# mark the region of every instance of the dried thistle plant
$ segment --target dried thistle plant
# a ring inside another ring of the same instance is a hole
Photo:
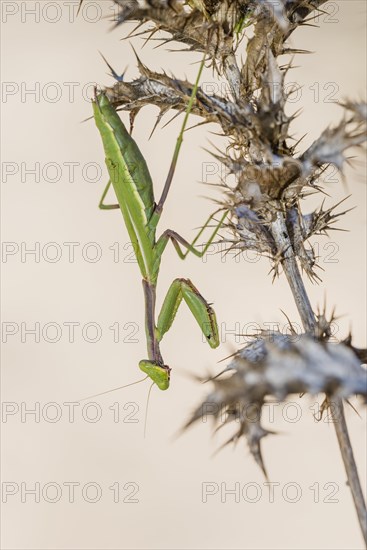
[[[241,250],[252,249],[272,259],[274,277],[285,274],[301,318],[304,333],[285,335],[275,331],[263,331],[234,355],[222,375],[213,379],[210,393],[194,412],[187,425],[191,425],[210,410],[217,421],[225,411],[227,423],[236,422],[237,430],[229,441],[245,438],[252,454],[266,476],[260,441],[269,433],[261,426],[261,410],[267,399],[285,400],[291,394],[325,394],[322,411],[330,407],[350,487],[364,537],[367,542],[366,509],[345,421],[343,401],[355,394],[367,398],[366,372],[362,365],[366,362],[367,351],[353,346],[351,333],[339,344],[330,340],[333,314],[328,319],[326,312],[314,312],[303,283],[302,274],[317,282],[321,280],[318,271],[318,259],[311,243],[313,235],[326,234],[348,210],[340,211],[340,203],[326,210],[322,204],[310,214],[302,211],[304,200],[309,194],[322,193],[320,177],[328,166],[333,165],[342,173],[350,148],[362,146],[366,139],[367,103],[347,101],[342,105],[344,111],[339,122],[325,129],[309,148],[298,154],[299,143],[291,145],[290,126],[295,116],[286,115],[288,95],[283,84],[287,73],[292,67],[292,55],[301,52],[287,45],[288,38],[299,26],[311,24],[326,0],[146,0],[114,0],[119,8],[116,26],[133,19],[138,24],[129,36],[140,34],[149,39],[156,35],[165,43],[173,41],[185,44],[190,51],[206,52],[214,73],[227,80],[230,92],[225,96],[209,95],[199,88],[192,112],[202,118],[202,123],[217,123],[228,140],[227,151],[214,155],[235,177],[236,184],[233,188],[222,182],[222,205],[229,213],[227,244],[229,248]],[[114,85],[105,90],[115,107],[130,112],[131,128],[138,113],[144,105],[156,105],[160,110],[154,129],[164,114],[173,109],[177,114],[186,110],[193,87],[192,83],[152,71],[138,58],[139,78],[130,82],[117,77]],[[250,25],[254,35],[248,40],[245,60],[240,64],[236,51],[245,31]],[[290,53],[288,65],[281,65],[278,57]]]

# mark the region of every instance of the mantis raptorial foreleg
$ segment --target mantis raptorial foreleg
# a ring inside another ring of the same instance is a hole
[[[164,335],[171,327],[182,299],[185,301],[196,320],[206,339],[210,346],[214,348],[218,346],[219,340],[215,313],[211,306],[208,304],[190,280],[179,278],[174,280],[169,289],[165,298],[160,312],[158,318],[156,330],[157,341],[161,341]]]

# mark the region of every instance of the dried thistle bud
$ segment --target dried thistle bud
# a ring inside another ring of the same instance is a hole
[[[283,401],[292,394],[302,394],[307,393],[313,396],[323,392],[330,402],[335,398],[346,399],[355,393],[367,399],[367,374],[360,361],[359,356],[363,350],[355,350],[351,344],[330,342],[325,335],[330,327],[330,322],[320,313],[317,323],[319,327],[320,339],[307,334],[294,334],[288,335],[273,331],[264,331],[236,354],[225,370],[228,374],[212,380],[213,389],[193,413],[185,428],[209,414],[217,421],[225,416],[225,424],[235,422],[238,428],[226,444],[244,437],[254,458],[266,475],[261,450],[261,439],[270,433],[261,424],[261,412],[267,399],[274,398],[279,401]]]

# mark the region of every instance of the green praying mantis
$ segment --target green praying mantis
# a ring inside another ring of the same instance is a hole
[[[203,256],[213,241],[223,223],[227,213],[223,215],[208,241],[202,250],[195,249],[195,244],[213,217],[218,211],[211,215],[191,244],[173,230],[167,230],[157,239],[156,231],[172,181],[187,120],[195,98],[201,73],[205,62],[204,58],[194,87],[190,99],[180,134],[178,138],[170,169],[159,201],[155,203],[152,179],[145,160],[136,143],[126,129],[116,110],[110,102],[105,92],[96,93],[93,103],[94,119],[103,142],[109,179],[98,206],[104,210],[120,209],[133,247],[142,278],[145,303],[145,327],[148,359],[144,359],[139,362],[139,368],[162,390],[169,388],[171,368],[164,363],[160,349],[160,343],[164,335],[171,327],[182,299],[186,302],[211,347],[216,348],[219,344],[218,328],[215,313],[189,279],[178,278],[172,281],[156,321],[156,289],[162,256],[169,241],[171,241],[179,256],[184,259],[190,251],[199,257]],[[112,184],[118,204],[105,204],[104,200]]]

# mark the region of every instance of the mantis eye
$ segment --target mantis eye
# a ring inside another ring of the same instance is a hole
[[[146,360],[141,360],[139,363],[139,368],[157,385],[159,389],[164,390],[168,389],[170,380],[170,368],[166,365],[160,365],[152,361]]]

